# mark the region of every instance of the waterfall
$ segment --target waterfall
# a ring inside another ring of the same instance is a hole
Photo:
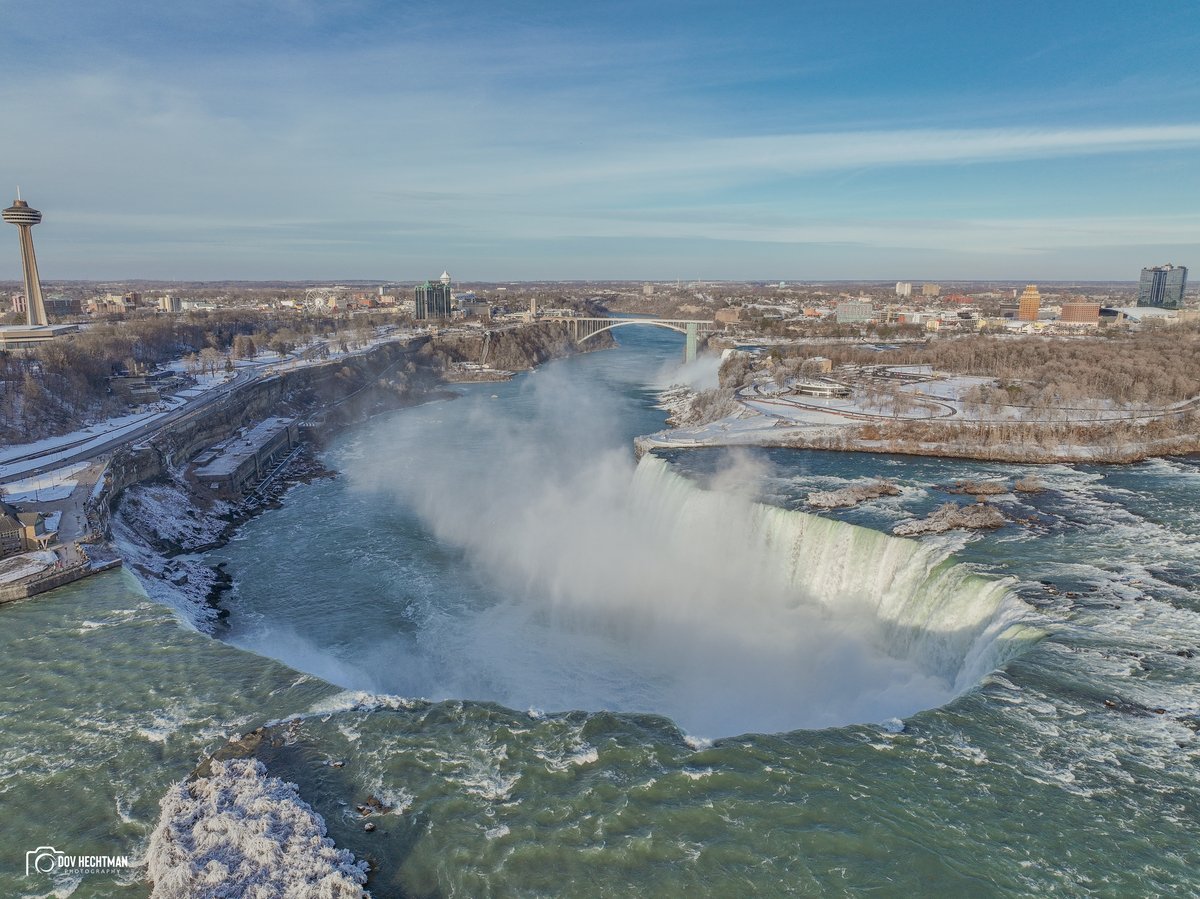
[[[982,577],[949,556],[943,546],[889,535],[826,517],[766,505],[729,492],[703,489],[654,455],[642,458],[634,475],[630,501],[636,541],[652,549],[679,590],[659,590],[637,617],[636,628],[687,620],[691,631],[706,629],[696,616],[708,616],[719,632],[777,646],[791,636],[808,638],[813,627],[838,634],[853,631],[886,656],[910,662],[922,673],[941,679],[954,694],[966,690],[1042,634],[1028,624],[1031,610],[1011,592],[1009,581]],[[644,590],[635,601],[646,605]]]

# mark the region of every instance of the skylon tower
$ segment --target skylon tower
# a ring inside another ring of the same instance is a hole
[[[41,222],[42,218],[41,212],[30,207],[27,202],[21,199],[18,192],[18,197],[11,206],[3,210],[2,216],[5,221],[15,225],[19,230],[28,326],[47,326],[48,322],[40,284],[31,230],[32,226]]]

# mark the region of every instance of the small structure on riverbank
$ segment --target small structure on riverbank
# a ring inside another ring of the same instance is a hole
[[[299,441],[299,427],[297,419],[274,417],[264,420],[240,435],[236,435],[204,452],[193,463],[190,475],[219,498],[234,501],[242,500],[249,488],[262,481]]]
[[[38,511],[21,511],[7,503],[0,502],[0,559],[20,553],[43,550],[56,539],[56,533],[45,526],[46,516]]]

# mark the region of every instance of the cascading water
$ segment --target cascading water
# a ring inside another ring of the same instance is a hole
[[[641,460],[634,479],[635,514],[648,516],[654,528],[672,534],[685,553],[695,528],[718,532],[731,552],[719,565],[736,555],[740,569],[748,562],[767,576],[771,588],[742,596],[735,609],[774,630],[782,618],[799,609],[819,610],[824,621],[869,622],[875,647],[893,658],[910,660],[925,673],[945,679],[951,691],[962,692],[1013,655],[1040,633],[1022,623],[1030,610],[1011,593],[1005,581],[978,577],[949,557],[942,546],[892,536],[830,518],[766,505],[725,493],[702,489],[651,454]]]
[[[1011,594],[1005,582],[977,577],[948,557],[946,547],[898,538],[838,521],[760,504],[733,490],[702,488],[653,455],[631,468],[624,453],[592,453],[585,465],[560,463],[531,445],[500,479],[475,472],[453,460],[423,469],[421,478],[389,479],[388,484],[443,545],[455,546],[495,599],[448,608],[440,598],[415,644],[425,673],[416,682],[402,677],[375,685],[388,692],[495,700],[517,707],[607,709],[667,714],[690,731],[715,736],[748,731],[782,731],[898,718],[948,702],[1040,634],[1020,622],[1031,611]]]

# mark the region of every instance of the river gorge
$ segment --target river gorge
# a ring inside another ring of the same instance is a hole
[[[1194,823],[1200,811],[1200,463],[1182,456],[1126,466],[1051,465],[1038,470],[1044,491],[991,498],[1012,523],[992,533],[906,539],[889,536],[895,524],[935,509],[956,479],[1024,476],[1016,465],[775,449],[669,451],[634,459],[632,438],[664,426],[657,393],[677,379],[682,338],[654,329],[624,328],[615,349],[554,361],[508,382],[461,385],[462,397],[377,416],[332,440],[321,459],[338,477],[303,484],[202,559],[232,576],[224,623],[207,634],[169,584],[118,570],[2,610],[0,665],[8,688],[0,702],[0,854],[12,861],[38,846],[144,858],[162,797],[214,750],[266,723],[282,736],[257,755],[322,815],[335,842],[371,864],[373,896],[600,895],[1023,895],[1042,892],[1176,895],[1200,889]],[[145,869],[40,882],[11,874],[0,870],[3,895],[148,896]],[[816,514],[806,496],[885,476],[900,490],[859,506]],[[355,804],[377,799],[376,831],[365,833]]]

